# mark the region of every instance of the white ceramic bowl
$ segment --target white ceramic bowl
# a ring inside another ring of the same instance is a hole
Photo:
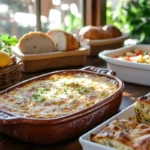
[[[139,63],[133,62],[129,62],[124,60],[120,60],[113,57],[118,56],[120,56],[124,54],[126,52],[131,51],[136,48],[140,48],[142,52],[143,51],[147,51],[150,52],[150,45],[137,45],[133,46],[129,46],[120,48],[112,51],[113,50],[106,50],[99,53],[99,57],[106,61],[107,63],[107,67],[112,70],[116,72],[116,76],[122,80],[126,82],[134,83],[139,84],[150,86],[150,64]]]
[[[128,119],[130,118],[128,117],[135,117],[134,106],[134,104],[133,104],[118,114],[111,118],[107,121],[101,124],[95,128],[81,136],[79,139],[79,141],[82,146],[83,150],[115,150],[117,149],[112,148],[99,144],[95,143],[91,141],[90,140],[91,134],[96,134],[102,130],[104,128],[111,122],[117,118]]]

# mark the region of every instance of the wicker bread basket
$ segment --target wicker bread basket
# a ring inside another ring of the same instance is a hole
[[[10,64],[7,66],[3,68],[0,68],[0,90],[2,90],[10,86],[15,84],[16,83],[20,81],[21,77],[21,71],[20,67],[19,62],[18,63],[15,57],[12,57],[12,61],[11,64]]]

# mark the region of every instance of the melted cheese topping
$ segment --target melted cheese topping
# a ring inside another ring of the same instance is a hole
[[[113,121],[106,127],[96,135],[93,135],[92,140],[93,141],[100,144],[115,148],[118,150],[150,150],[150,126],[149,126],[145,124],[141,124],[131,120],[121,119],[117,119]]]
[[[112,94],[117,90],[118,86],[117,82],[113,79],[108,78],[103,76],[81,73],[62,73],[60,74],[56,74],[41,80],[37,80],[27,84],[19,88],[13,90],[0,96],[0,108],[7,111],[26,117],[31,118],[54,118],[72,113],[83,109],[93,105],[101,101]]]

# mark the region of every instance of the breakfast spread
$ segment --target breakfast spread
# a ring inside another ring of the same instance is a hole
[[[18,116],[29,119],[54,119],[71,114],[72,114],[92,106],[102,101],[116,92],[118,88],[118,83],[113,79],[106,76],[95,75],[88,73],[83,73],[73,72],[68,72],[58,73],[29,82],[7,92],[0,95],[0,109]],[[91,134],[91,141],[110,147],[115,148],[119,150],[146,150],[150,149],[150,137],[149,135],[150,131],[149,102],[148,104],[149,99],[144,97],[136,101],[134,106],[137,120],[125,119],[117,118],[114,120],[102,130],[96,134]],[[17,45],[19,51],[24,55],[32,55],[57,52],[67,52],[79,49],[79,44],[76,38],[71,34],[64,31],[58,30],[51,30],[46,33],[40,32],[30,32],[21,37]],[[102,27],[94,26],[88,26],[84,27],[80,30],[79,35],[83,38],[92,40],[103,39],[109,39],[118,37],[122,35],[121,31],[114,26],[110,25],[106,25]],[[150,64],[150,53],[139,49],[134,49],[133,51],[127,52],[121,56],[116,56],[115,59],[124,60],[134,62],[146,63]],[[0,51],[0,68],[7,66],[11,63],[11,58],[9,54],[4,51]]]
[[[1,95],[0,96],[0,108],[4,110],[24,117],[31,118],[42,118],[46,119],[51,118],[55,118],[73,113],[91,106],[103,100],[113,94],[118,88],[118,83],[116,80],[103,76],[84,73],[72,72],[65,72],[63,73],[55,74],[26,84],[22,86]]]

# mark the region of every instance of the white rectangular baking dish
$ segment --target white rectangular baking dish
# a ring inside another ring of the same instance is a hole
[[[128,46],[117,49],[112,51],[113,50],[106,50],[99,53],[99,57],[106,61],[107,63],[107,67],[112,70],[116,72],[116,76],[120,78],[122,80],[126,82],[134,83],[144,85],[150,86],[150,64],[146,64],[133,62],[123,61],[125,60],[119,60],[113,57],[120,55],[123,55],[124,53],[132,50],[136,48],[140,48],[142,52],[143,51],[147,51],[150,52],[150,45],[142,45],[142,44],[140,45]]]
[[[81,136],[79,139],[79,141],[83,149],[84,150],[117,150],[113,148],[112,148],[99,144],[95,143],[91,141],[90,142],[90,138],[92,134],[96,134],[102,130],[104,128],[111,122],[117,118],[128,119],[130,118],[128,117],[135,117],[134,106],[134,104],[133,104],[121,112],[116,115],[105,122],[101,124],[95,128]]]

